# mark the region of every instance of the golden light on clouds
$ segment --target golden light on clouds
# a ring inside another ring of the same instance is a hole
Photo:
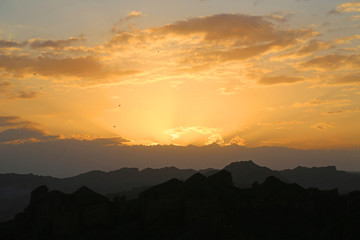
[[[64,136],[119,137],[130,140],[132,144],[144,144],[205,145],[209,144],[251,146],[276,145],[300,148],[354,147],[360,145],[360,132],[356,126],[360,115],[360,48],[359,25],[347,18],[348,14],[359,14],[359,2],[345,2],[332,1],[317,4],[326,6],[326,11],[313,7],[318,15],[297,11],[297,7],[312,5],[311,1],[295,1],[290,9],[268,10],[255,11],[255,6],[249,5],[219,12],[194,9],[187,14],[178,14],[174,17],[155,15],[156,9],[146,6],[130,5],[110,21],[106,19],[106,14],[90,23],[99,35],[78,31],[63,32],[61,38],[45,34],[14,34],[1,24],[0,43],[0,109],[3,117],[13,116],[39,124],[38,131],[47,131],[47,136]],[[0,125],[2,131],[16,131],[10,120],[7,125]],[[36,130],[27,132],[36,139],[45,139]],[[307,18],[317,21],[312,24],[302,23]],[[206,7],[211,1],[197,2]],[[96,26],[105,22],[107,29]],[[337,14],[329,14],[330,9],[336,9]],[[71,26],[71,21],[65,21],[66,26]],[[331,137],[339,140],[329,141]]]

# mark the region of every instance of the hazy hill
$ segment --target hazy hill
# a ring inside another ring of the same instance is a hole
[[[250,188],[242,189],[233,186],[231,175],[228,171],[222,170],[208,177],[198,173],[194,174],[185,181],[172,179],[141,192],[138,198],[133,200],[118,198],[111,200],[83,186],[72,194],[65,194],[59,191],[51,191],[44,185],[32,191],[30,203],[23,212],[17,215],[14,220],[0,224],[0,238],[9,240],[76,239],[194,239],[200,240],[231,239],[268,239],[273,240],[298,239],[331,240],[346,239],[351,240],[360,238],[360,232],[358,226],[360,222],[360,192],[353,192],[345,196],[340,195],[335,191],[323,191],[316,189],[306,189],[296,184],[285,183],[275,177],[267,177],[264,182]]]

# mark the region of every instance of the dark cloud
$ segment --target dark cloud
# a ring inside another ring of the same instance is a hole
[[[31,41],[30,47],[34,49],[51,48],[62,48],[76,44],[86,41],[86,39],[82,36],[78,37],[71,37],[67,39],[61,40],[48,40],[36,39]]]
[[[258,82],[260,84],[268,85],[283,84],[290,84],[299,82],[304,81],[304,78],[300,77],[281,76],[276,76],[274,77],[265,77],[261,78]]]
[[[269,16],[253,16],[237,14],[221,14],[204,17],[193,18],[186,20],[177,22],[160,27],[151,29],[151,35],[154,39],[159,38],[164,38],[164,36],[183,36],[185,37],[196,36],[206,44],[206,47],[194,47],[193,55],[189,57],[193,62],[208,61],[236,61],[243,60],[255,57],[265,53],[273,49],[281,50],[299,43],[299,40],[308,38],[315,35],[313,31],[308,29],[290,30],[282,30],[275,24],[269,20]]]
[[[329,115],[340,114],[347,113],[360,112],[360,108],[355,108],[353,109],[345,109],[331,111],[325,112],[323,113]]]
[[[134,74],[139,72],[134,70],[126,70],[110,69],[102,63],[100,59],[95,57],[85,57],[63,58],[41,57],[33,58],[26,56],[22,56],[0,55],[0,68],[17,77],[23,77],[28,74],[29,75],[34,73],[49,77],[64,76],[70,76],[90,79],[90,80],[82,80],[84,84],[98,83],[98,81],[92,82],[91,80],[99,80],[102,82],[106,82],[110,76],[114,77]]]
[[[157,33],[181,35],[204,34],[205,35],[204,40],[213,42],[234,40],[238,45],[249,44],[257,44],[267,42],[275,42],[278,44],[286,44],[290,40],[294,42],[296,38],[305,37],[314,33],[310,30],[283,30],[277,29],[276,25],[266,20],[267,17],[236,14],[221,14],[206,17],[192,18],[184,21],[180,21],[161,27],[153,29],[153,32]]]
[[[39,92],[29,91],[31,92],[21,91],[20,91],[18,95],[14,97],[17,98],[26,99],[30,99],[34,98],[38,96]]]
[[[341,13],[335,9],[331,9],[331,10],[327,12],[328,15],[339,14]]]
[[[52,140],[58,138],[58,136],[52,136],[47,134],[43,131],[39,129],[31,127],[23,127],[21,128],[17,128],[7,129],[1,132],[0,133],[0,143],[22,142],[31,141],[47,141]]]
[[[95,143],[109,146],[122,144],[124,143],[128,143],[132,142],[131,140],[121,137],[117,137],[113,138],[99,138],[92,140],[91,141]]]
[[[23,47],[28,43],[26,42],[17,42],[6,40],[0,40],[0,48],[4,48],[19,47]]]
[[[12,127],[14,126],[19,127],[30,126],[37,125],[34,123],[29,121],[25,121],[20,118],[21,117],[15,116],[0,116],[0,127]]]

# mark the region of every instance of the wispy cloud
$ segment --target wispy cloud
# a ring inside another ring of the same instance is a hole
[[[324,131],[330,128],[334,128],[335,126],[335,124],[333,123],[319,122],[315,124],[310,127],[313,128],[319,131]]]
[[[39,125],[35,123],[30,121],[23,120],[21,117],[17,116],[0,116],[0,127],[33,127]]]
[[[304,123],[303,121],[282,121],[278,120],[280,121],[270,122],[261,122],[257,123],[257,125],[264,126],[275,126],[292,125],[300,125]]]
[[[293,106],[297,108],[302,107],[313,107],[323,105],[346,105],[350,103],[352,101],[348,99],[336,99],[332,100],[328,99],[322,100],[315,98],[304,102],[295,102]]]
[[[80,78],[80,84],[91,84],[104,82],[108,82],[110,77],[114,77],[114,78],[138,73],[138,70],[117,69],[113,69],[106,65],[97,57],[68,57],[64,58],[44,57],[33,58],[29,56],[18,55],[20,56],[12,55],[0,55],[0,66],[14,77],[20,77],[33,76],[34,73],[42,76],[53,77],[75,77]]]
[[[284,76],[276,76],[272,77],[263,77],[257,82],[264,85],[268,85],[285,84],[291,84],[303,81],[306,80],[302,77],[298,77]]]
[[[1,132],[0,133],[0,144],[2,143],[15,144],[27,142],[31,142],[46,141],[53,140],[58,138],[58,136],[53,136],[48,134],[44,131],[36,128],[30,127],[20,127],[22,128],[17,128],[7,129]]]
[[[339,54],[330,54],[328,55],[320,56],[314,57],[314,58],[300,64],[301,67],[323,71],[334,70],[336,70],[340,68],[345,69],[359,69],[360,67],[360,54],[351,54],[347,55]]]
[[[0,48],[12,48],[14,47],[19,48],[23,47],[27,45],[27,42],[26,41],[22,42],[17,42],[9,40],[0,40]]]
[[[360,2],[346,2],[348,3],[343,3],[337,6],[336,10],[339,12],[360,12]]]
[[[326,115],[331,115],[340,114],[349,113],[360,112],[360,108],[355,108],[351,109],[344,109],[330,111],[324,112],[322,113]]]
[[[112,33],[114,33],[118,31],[118,29],[123,23],[128,21],[134,18],[143,17],[144,17],[147,15],[140,11],[136,11],[134,10],[130,12],[126,17],[121,19],[116,23],[113,26],[111,30]]]
[[[29,40],[30,44],[30,47],[34,49],[52,48],[55,49],[62,49],[65,47],[66,47],[77,44],[83,43],[86,41],[85,37],[81,36],[77,37],[71,37],[67,39],[55,40],[35,39],[33,39]]]

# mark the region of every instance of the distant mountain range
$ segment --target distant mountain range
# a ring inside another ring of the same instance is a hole
[[[58,190],[67,193],[72,193],[82,186],[86,186],[94,191],[112,198],[118,196],[126,195],[129,198],[136,198],[140,192],[150,187],[161,183],[173,178],[183,181],[198,172],[206,176],[216,173],[219,170],[215,169],[196,170],[190,169],[178,169],[174,167],[164,167],[166,168],[154,169],[148,168],[141,170],[134,168],[124,168],[117,170],[108,172],[98,171],[93,171],[67,178],[57,178],[46,176],[40,176],[29,174],[0,174],[0,221],[10,219],[17,213],[23,210],[29,201],[31,191],[41,185],[45,185],[52,190]],[[299,167],[289,170],[275,171],[268,168],[259,166],[251,161],[243,161],[239,162],[233,162],[223,169],[230,172],[235,186],[245,188],[251,187],[254,182],[260,183],[264,182],[267,177],[273,176],[285,182],[292,183],[296,183],[305,188],[315,187],[321,189],[338,189],[340,193],[347,193],[356,190],[360,190],[360,174],[336,170],[335,166],[309,168],[303,167]]]
[[[174,178],[142,191],[136,199],[128,200],[124,197],[117,197],[110,199],[84,186],[69,195],[56,190],[50,191],[44,184],[31,192],[31,198],[27,207],[12,220],[0,224],[0,239],[18,240],[105,239],[179,239],[209,240],[228,239],[256,239],[283,240],[293,239],[328,240],[360,240],[360,191],[352,192],[346,195],[339,195],[336,190],[321,190],[314,188],[306,189],[294,183],[286,183],[273,176],[268,177],[261,183],[255,183],[249,188],[238,188],[233,185],[231,173],[225,170],[221,170],[207,177],[199,172],[182,181]],[[249,172],[239,179],[245,180],[245,175],[250,176],[252,171],[258,173],[261,178],[270,173],[269,169],[258,167],[252,162],[232,163],[226,167],[242,173],[244,165],[249,168]],[[328,172],[329,169],[314,169],[310,170]]]

